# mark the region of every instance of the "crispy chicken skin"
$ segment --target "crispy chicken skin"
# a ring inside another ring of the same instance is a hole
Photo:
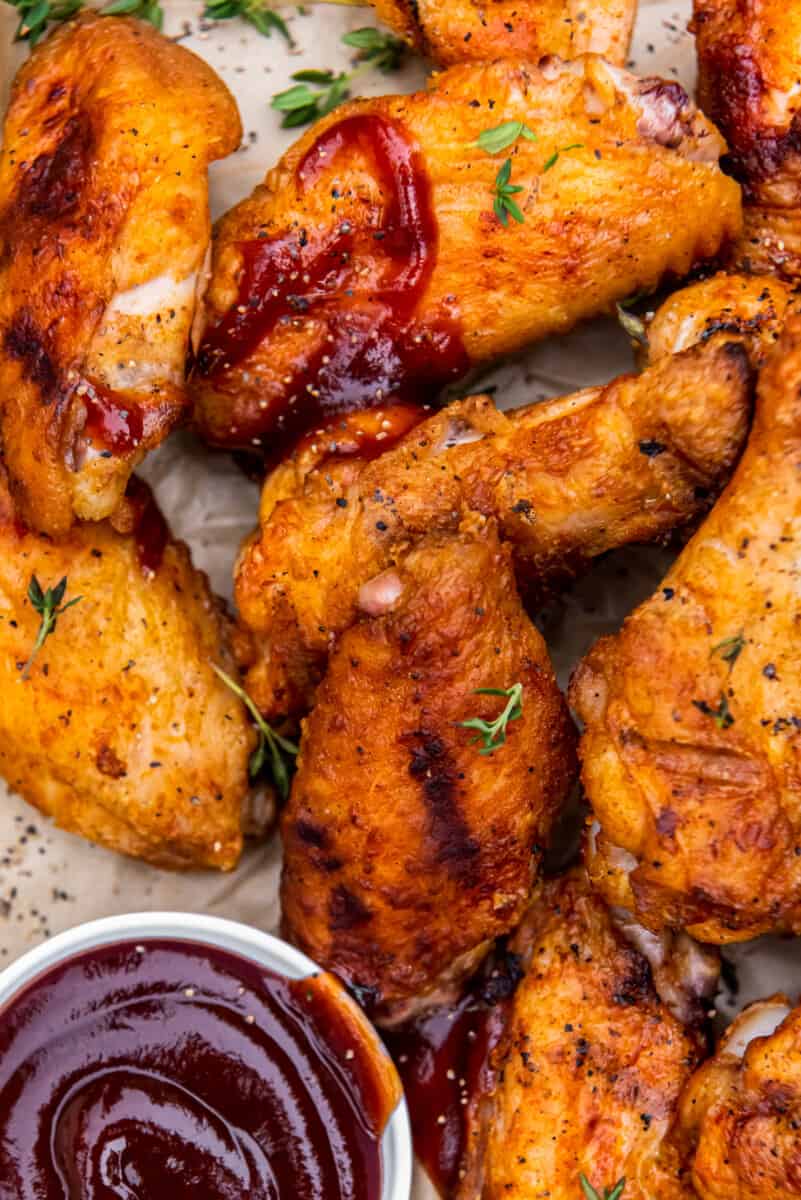
[[[466,509],[497,518],[502,538],[512,545],[517,578],[533,601],[549,585],[568,579],[597,555],[627,542],[655,540],[699,513],[726,480],[746,437],[752,387],[745,352],[722,336],[675,358],[665,358],[639,376],[624,376],[607,385],[502,414],[487,396],[456,402],[419,425],[401,443],[374,460],[315,461],[311,454],[289,459],[267,479],[261,501],[261,528],[244,548],[237,567],[236,598],[243,624],[253,633],[257,654],[248,676],[248,689],[265,712],[275,715],[307,708],[334,638],[351,623],[359,611],[361,587],[395,563],[428,531],[456,529]]]
[[[546,59],[539,67],[517,61],[456,67],[436,76],[428,92],[358,101],[341,107],[302,137],[255,192],[223,218],[215,232],[212,282],[206,297],[206,328],[193,383],[198,429],[213,444],[270,451],[328,423],[346,409],[369,408],[391,399],[421,404],[473,365],[486,362],[606,309],[613,302],[716,253],[741,228],[740,190],[717,166],[725,143],[675,82],[637,78],[590,55],[569,63]],[[523,140],[494,158],[475,145],[481,131],[513,119],[536,126],[537,142]],[[523,222],[503,225],[493,210],[494,182],[508,154]]]
[[[571,701],[587,727],[582,742],[583,781],[600,828],[590,840],[590,870],[595,882],[612,901],[631,908],[649,928],[685,926],[701,940],[722,943],[749,938],[774,928],[801,931],[801,680],[798,669],[801,502],[801,318],[793,317],[761,374],[756,418],[748,446],[729,487],[653,596],[629,617],[618,636],[601,639],[577,670],[571,685]]]
[[[648,350],[647,359],[652,362],[667,354],[676,354],[721,332],[742,341],[753,366],[760,367],[775,344],[789,315],[801,308],[801,295],[788,283],[777,278],[733,272],[721,272],[676,291],[659,308],[647,327]]]
[[[237,148],[241,128],[234,100],[208,65],[138,20],[84,16],[54,33],[35,50],[16,78],[4,129],[0,176],[0,436],[17,509],[30,525],[56,536],[66,532],[76,518],[98,520],[113,515],[133,468],[186,412],[185,365],[210,236],[207,185],[207,164]]]
[[[0,480],[0,771],[11,787],[66,829],[108,847],[168,868],[211,867],[230,869],[237,863],[242,843],[242,811],[248,788],[248,761],[254,738],[243,707],[211,669],[213,661],[231,670],[227,648],[227,621],[204,576],[193,568],[186,546],[170,539],[146,487],[133,479],[138,521],[130,536],[118,535],[107,523],[77,526],[58,543],[29,531],[17,520],[4,480]],[[41,622],[26,593],[33,574],[45,590],[67,577],[66,601],[82,598],[61,616],[24,677],[23,671]],[[166,536],[161,563],[155,555]]]
[[[791,279],[801,279],[801,90],[799,86],[799,63],[801,59],[801,10],[778,0],[695,0],[693,26],[696,36],[699,67],[699,104],[722,131],[730,150],[727,162],[744,189],[744,232],[734,257],[755,271],[774,272]]]
[[[542,885],[509,948],[521,956],[525,974],[514,997],[505,1030],[494,1054],[495,1086],[477,1102],[469,1130],[465,1175],[457,1200],[575,1200],[583,1194],[579,1176],[583,1173],[601,1197],[625,1176],[625,1200],[690,1200],[694,1193],[682,1179],[682,1164],[673,1136],[680,1092],[702,1054],[702,1041],[693,1028],[685,1028],[659,1000],[647,962],[623,937],[600,898],[591,892],[582,871]]]
[[[777,996],[747,1007],[726,1032],[716,1055],[698,1070],[683,1094],[680,1113],[682,1132],[687,1141],[692,1181],[698,1200],[797,1200],[801,1193],[801,1150],[798,1133],[801,1122],[801,1008],[792,1009],[784,996]]]
[[[357,622],[339,639],[312,713],[304,723],[298,771],[283,819],[284,865],[281,896],[286,931],[294,942],[361,992],[376,1018],[390,1024],[452,994],[477,965],[495,937],[511,930],[523,914],[550,825],[575,775],[575,731],[540,636],[523,611],[515,587],[509,551],[500,545],[494,525],[476,517],[459,534],[430,537],[411,551],[383,591],[382,613]],[[505,697],[474,694],[478,688],[508,688],[517,682],[523,685],[522,715],[508,723],[506,743],[485,756],[459,722],[476,716],[491,721],[504,709]]]
[[[534,62],[551,53],[567,60],[585,53],[594,53],[619,66],[625,65],[636,9],[635,0],[607,0],[589,7],[580,0],[488,0],[452,0],[446,5],[440,0],[373,0],[378,17],[419,52],[443,67],[470,61],[491,61],[506,57],[522,57]]]

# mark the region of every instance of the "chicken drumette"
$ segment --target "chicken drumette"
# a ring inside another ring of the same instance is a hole
[[[505,1020],[507,1024],[484,1075],[484,1094],[473,1098],[468,1126],[468,1150],[457,1200],[579,1200],[582,1174],[602,1197],[624,1178],[624,1200],[691,1200],[692,1193],[674,1137],[680,1093],[704,1050],[697,1024],[704,1011],[701,1002],[716,988],[716,958],[689,942],[663,947],[662,971],[679,976],[684,1001],[679,1019],[657,994],[648,961],[628,941],[599,897],[591,892],[582,871],[542,885],[509,948],[519,956],[524,973]]]
[[[801,676],[798,651],[801,610],[801,318],[792,317],[762,372],[756,417],[749,443],[730,485],[655,594],[626,621],[619,635],[602,639],[578,668],[571,687],[571,700],[587,727],[582,741],[583,781],[600,828],[591,837],[590,870],[595,882],[612,901],[633,909],[650,928],[685,926],[703,940],[724,943],[775,929],[801,930]]]
[[[636,9],[636,0],[602,0],[591,7],[577,0],[495,0],[489,5],[481,0],[450,0],[446,5],[440,0],[373,0],[377,15],[419,52],[444,67],[467,61],[488,61],[514,56],[536,62],[544,55],[554,54],[567,59],[586,53],[596,53],[617,66],[625,65]]]
[[[243,809],[248,791],[248,760],[255,741],[242,705],[213,671],[213,662],[232,671],[227,645],[228,621],[183,544],[173,541],[146,486],[132,478],[124,510],[131,533],[120,535],[106,523],[77,526],[58,542],[27,530],[16,516],[3,474],[0,479],[0,768],[10,787],[69,831],[166,868],[205,866],[228,869],[236,865],[242,845]],[[56,589],[63,578],[66,582],[55,609],[69,605],[35,654],[48,590]]]
[[[186,412],[185,367],[198,297],[205,285],[204,264],[210,236],[207,165],[236,148],[241,130],[234,99],[206,63],[136,20],[85,15],[56,32],[37,48],[17,75],[5,124],[0,169],[0,433],[7,472],[19,514],[31,525],[54,535],[66,533],[76,518],[97,520],[111,516],[119,504],[132,469]]]
[[[205,330],[194,376],[197,426],[213,444],[275,453],[310,430],[323,431],[343,412],[375,408],[390,400],[420,405],[469,369],[608,308],[611,302],[655,285],[667,271],[680,275],[740,233],[740,189],[718,169],[725,143],[675,82],[639,79],[591,55],[566,64],[552,58],[537,66],[518,61],[456,67],[436,76],[429,92],[357,101],[324,118],[292,148],[256,191],[221,220],[215,239],[212,280],[205,302]],[[481,133],[508,122],[528,123],[536,141],[522,136],[494,156],[477,143]]]
[[[248,688],[262,709],[273,716],[307,709],[335,638],[345,630],[366,602],[359,592],[394,564],[427,532],[456,530],[466,510],[496,518],[503,539],[512,545],[517,579],[530,598],[575,573],[597,555],[627,542],[655,540],[698,514],[726,480],[744,442],[750,410],[751,382],[745,351],[722,335],[675,357],[664,357],[640,376],[625,376],[607,385],[502,414],[486,396],[457,402],[431,417],[378,459],[326,459],[326,443],[288,460],[267,479],[262,497],[260,530],[245,547],[237,568],[236,597],[243,623],[254,635],[256,655],[248,675]]]
[[[303,733],[298,769],[282,824],[285,853],[282,898],[285,928],[293,941],[352,985],[379,1020],[392,1023],[453,993],[480,962],[494,938],[512,929],[525,909],[549,827],[575,775],[575,732],[541,637],[524,613],[516,591],[509,549],[499,543],[494,524],[473,516],[458,533],[427,537],[369,593],[372,614],[355,623],[340,638]],[[507,719],[495,740],[488,743],[467,721],[484,720],[489,725],[506,710]],[[509,694],[481,695],[478,689],[496,689]]]

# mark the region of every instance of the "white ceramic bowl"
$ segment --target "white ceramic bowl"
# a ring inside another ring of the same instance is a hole
[[[54,937],[27,953],[0,972],[0,1010],[22,990],[55,965],[93,948],[123,941],[158,938],[212,945],[254,962],[290,979],[303,979],[322,970],[309,958],[283,940],[246,925],[210,916],[165,912],[132,914],[102,919],[81,925]],[[401,1098],[386,1126],[381,1145],[383,1187],[380,1200],[410,1200],[413,1159],[410,1125],[405,1099]],[[342,997],[366,1024],[368,1020],[342,988]]]

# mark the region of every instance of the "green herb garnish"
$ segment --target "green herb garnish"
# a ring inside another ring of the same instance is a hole
[[[508,121],[490,129],[484,130],[473,144],[483,150],[490,155],[495,155],[508,148],[521,138],[531,141],[536,141],[536,135],[527,125],[520,121]]]
[[[285,20],[262,0],[206,0],[206,6],[202,14],[204,18],[217,21],[240,17],[254,26],[263,36],[270,37],[275,30],[293,47],[294,42]]]
[[[692,705],[705,715],[713,717],[718,728],[724,730],[729,728],[734,723],[735,719],[731,712],[726,695],[722,693],[717,708],[712,708],[706,701],[692,700]]]
[[[55,631],[58,617],[71,607],[79,602],[83,597],[79,596],[62,605],[67,586],[67,579],[65,575],[56,586],[43,592],[37,577],[33,573],[29,583],[27,595],[32,606],[41,617],[40,626],[30,655],[22,670],[22,678],[27,680],[32,663],[49,635]]]
[[[479,754],[486,755],[493,753],[495,749],[505,744],[507,735],[507,727],[510,721],[518,719],[522,716],[522,707],[523,685],[518,683],[507,689],[484,688],[475,690],[474,695],[488,695],[506,697],[508,702],[497,718],[492,723],[476,717],[457,723],[458,727],[477,731],[475,737],[470,740],[471,745],[484,741]]]
[[[269,752],[272,777],[283,799],[287,799],[290,786],[290,771],[286,760],[287,756],[294,759],[300,751],[298,745],[282,736],[267,723],[253,700],[243,688],[217,665],[212,663],[212,668],[233,693],[241,699],[253,718],[259,733],[259,741],[250,758],[249,769],[250,778],[254,778],[261,772]]]
[[[512,165],[511,159],[507,159],[497,174],[493,189],[494,197],[493,207],[495,215],[504,227],[508,227],[508,219],[509,213],[519,223],[524,223],[524,217],[518,205],[512,196],[525,190],[520,186],[515,186],[510,184]]]
[[[164,18],[164,12],[158,0],[114,0],[111,4],[106,5],[102,10],[102,15],[111,16],[133,16],[146,21],[152,25],[159,31],[163,30]]]
[[[601,1193],[594,1188],[589,1182],[583,1172],[579,1177],[584,1197],[588,1200],[620,1200],[626,1183],[625,1177],[621,1178],[615,1186],[611,1189],[607,1188]]]
[[[366,27],[342,36],[344,43],[358,50],[357,58],[360,65],[349,72],[334,73],[330,70],[302,70],[292,75],[294,86],[274,96],[271,102],[271,108],[283,113],[282,128],[294,128],[308,124],[328,114],[350,96],[352,81],[367,69],[376,68],[385,73],[396,70],[407,47],[400,40],[373,28]]]
[[[549,171],[557,162],[561,155],[571,150],[584,148],[584,143],[573,143],[555,150],[544,163],[542,169],[543,173]]]
[[[718,654],[721,659],[728,664],[730,673],[743,650],[746,644],[746,640],[743,629],[737,634],[723,640],[713,647],[710,652],[710,656]]]
[[[84,0],[6,0],[20,12],[20,21],[14,36],[15,41],[27,41],[34,47],[47,29],[48,25],[62,23],[72,18],[84,7]],[[134,16],[147,21],[160,31],[163,27],[164,13],[158,0],[114,0],[99,11],[102,16]]]

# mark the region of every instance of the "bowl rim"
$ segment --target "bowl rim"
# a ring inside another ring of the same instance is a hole
[[[271,969],[294,981],[324,972],[323,968],[283,939],[241,922],[215,916],[172,911],[133,913],[101,918],[75,926],[52,937],[11,962],[0,971],[0,1011],[43,974],[60,963],[98,947],[128,940],[160,938],[212,945]],[[413,1168],[411,1128],[405,1097],[402,1093],[381,1137],[382,1189],[380,1200],[410,1200]],[[376,1033],[363,1011],[340,984],[341,999]],[[389,1055],[378,1032],[378,1039],[384,1054]]]

